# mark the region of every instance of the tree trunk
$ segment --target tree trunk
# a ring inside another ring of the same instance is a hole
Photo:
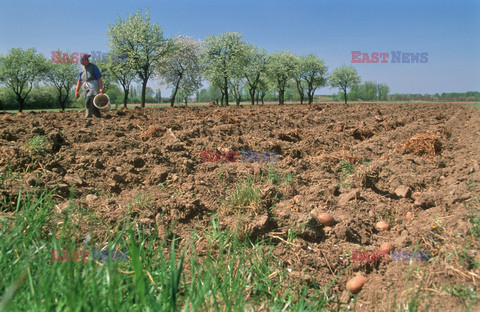
[[[279,92],[279,105],[283,105],[284,103],[284,94],[285,90],[284,89],[280,89]]]
[[[304,91],[302,87],[301,88],[301,83],[298,79],[296,82],[297,85],[297,89],[299,93],[300,99],[300,104],[303,104],[304,98]]]
[[[346,105],[347,103],[347,91],[348,90],[344,89],[344,99]]]
[[[179,86],[181,79],[182,75],[180,75],[180,76],[176,83],[173,94],[171,98],[170,105],[172,107],[174,107],[175,99],[176,99],[176,95],[178,91]]]
[[[255,88],[251,88],[250,87],[249,92],[251,99],[251,104],[254,105],[255,105]],[[258,98],[257,99],[258,101]]]
[[[124,100],[123,98],[124,103],[122,104],[124,104],[124,108],[127,108],[127,102],[129,93],[129,89],[124,89]]]
[[[17,101],[19,104],[19,112],[23,112],[24,105],[25,99],[23,98],[19,95],[17,95]]]
[[[227,77],[224,77],[224,90],[225,100],[226,106],[229,106],[229,102],[228,89],[228,82]]]
[[[313,95],[314,95],[312,91],[309,91],[308,94],[308,104],[310,104],[310,106],[313,102]]]
[[[241,98],[240,90],[238,90],[238,97],[237,95],[235,99],[236,101],[236,105],[239,106],[240,106]]]
[[[144,79],[142,82],[142,88],[141,103],[141,107],[144,108],[145,108],[146,94],[146,88],[148,80],[149,79]]]
[[[308,85],[308,89],[307,92],[309,104],[312,104],[313,103],[313,99],[315,90],[313,87],[313,84],[309,81],[307,80]]]
[[[58,99],[61,106],[62,111],[65,111],[65,106],[66,98],[64,99],[62,99],[62,94],[61,89],[60,87]],[[68,91],[67,93],[67,98],[68,96]]]

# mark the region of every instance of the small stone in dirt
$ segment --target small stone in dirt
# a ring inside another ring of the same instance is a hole
[[[297,195],[293,197],[293,201],[298,205],[302,203],[304,198],[302,195]]]
[[[311,281],[311,276],[309,274],[305,274],[302,272],[296,271],[292,271],[291,273],[290,271],[290,276],[297,280],[302,280],[306,282],[306,283],[310,283]]]
[[[462,220],[458,220],[455,228],[455,232],[462,234],[463,236],[467,235],[469,231],[469,227],[468,223]]]
[[[94,201],[99,197],[93,194],[89,194],[86,196],[86,200],[89,201]]]
[[[397,196],[405,198],[409,198],[411,195],[411,189],[409,187],[404,185],[401,185],[394,190],[396,191],[394,191]]]
[[[329,234],[333,231],[333,227],[329,226],[325,226],[323,229],[324,232],[326,232],[324,233],[328,235]]]
[[[171,182],[176,182],[178,179],[178,175],[177,174],[173,174],[171,180],[173,181]]]
[[[249,226],[249,230],[252,232],[257,232],[262,230],[263,229],[264,229],[268,222],[268,216],[266,215],[256,218]]]
[[[66,175],[65,175],[63,179],[67,184],[72,185],[81,185],[83,184],[83,180],[75,174],[76,175],[72,175],[68,174]]]
[[[414,207],[419,207],[425,209],[427,209],[435,206],[435,202],[434,195],[432,194],[422,194],[415,200],[414,205]]]
[[[60,204],[55,205],[55,209],[56,208],[58,212],[61,212],[68,208],[69,202],[68,200]]]
[[[351,200],[359,197],[360,195],[360,190],[358,189],[354,189],[347,193],[341,194],[338,200],[338,205],[340,206],[344,206]]]
[[[143,218],[139,220],[139,223],[142,224],[146,224],[148,225],[153,224],[154,221],[152,219],[148,218]]]

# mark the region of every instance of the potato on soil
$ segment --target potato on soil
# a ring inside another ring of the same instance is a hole
[[[413,218],[413,213],[411,212],[407,212],[406,215],[406,217],[405,217],[407,221],[411,221]]]
[[[368,280],[367,278],[361,275],[358,275],[348,281],[346,285],[346,289],[352,293],[352,294],[356,294],[357,293],[361,290],[363,286]]]
[[[388,223],[382,220],[382,221],[377,222],[375,226],[375,228],[379,231],[385,231],[389,230],[389,226]]]
[[[388,253],[393,249],[393,245],[389,242],[385,242],[383,243],[382,243],[379,249],[382,252],[388,252]]]
[[[317,216],[317,221],[323,225],[330,226],[334,224],[334,220],[332,216],[330,214],[326,213],[319,213]]]

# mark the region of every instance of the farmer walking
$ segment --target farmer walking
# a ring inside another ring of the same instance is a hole
[[[89,57],[92,56],[87,54],[82,56],[80,60],[82,65],[76,87],[75,94],[75,98],[79,98],[79,90],[83,82],[84,93],[85,97],[86,113],[85,117],[87,118],[92,116],[92,113],[96,117],[102,117],[98,108],[94,106],[93,101],[94,97],[99,93],[103,93],[102,86],[103,86],[101,77],[103,77],[98,67],[94,64],[89,62]]]

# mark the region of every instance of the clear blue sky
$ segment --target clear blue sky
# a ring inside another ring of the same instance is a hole
[[[3,0],[0,12],[0,54],[4,55],[12,48],[34,48],[50,59],[52,50],[76,52],[108,51],[106,29],[120,17],[124,18],[138,10],[150,9],[152,20],[160,25],[166,37],[182,34],[198,39],[231,31],[242,33],[245,40],[271,52],[287,50],[298,55],[313,53],[325,60],[330,72],[336,67],[344,64],[355,65],[363,81],[374,81],[389,85],[392,93],[430,93],[480,91],[480,0],[435,1],[387,0],[217,0],[88,1],[20,0],[13,1]],[[360,51],[365,53],[400,51],[407,53],[428,53],[428,63],[401,64],[385,63],[351,64],[351,51]],[[331,94],[338,91],[327,87],[319,90],[318,94]]]

